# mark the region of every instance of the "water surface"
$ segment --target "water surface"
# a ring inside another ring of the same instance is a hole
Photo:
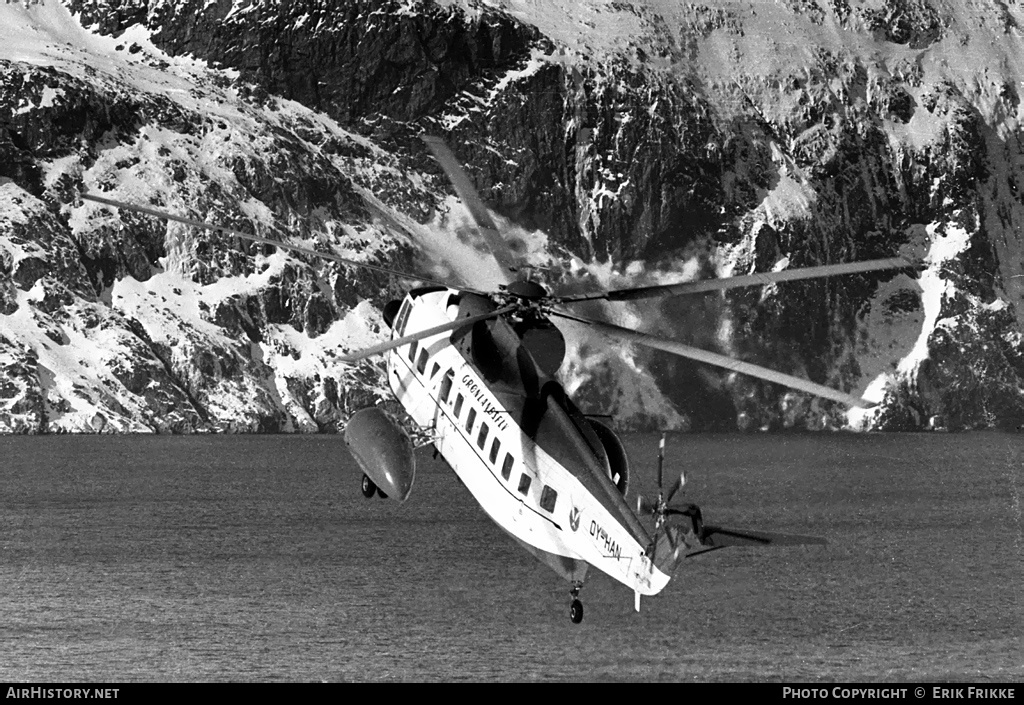
[[[176,680],[926,680],[1019,681],[1024,674],[1024,563],[1021,506],[1024,471],[1024,436],[978,433],[886,435],[670,435],[668,466],[687,468],[687,498],[702,505],[708,523],[821,535],[828,547],[729,548],[684,562],[667,589],[634,613],[631,591],[592,569],[582,594],[587,616],[579,627],[568,621],[569,587],[493,525],[450,471],[423,451],[411,499],[405,504],[361,497],[358,474],[339,436],[66,436],[0,437],[0,680],[89,681]],[[657,437],[638,435],[625,438],[634,466],[630,493],[652,493]]]

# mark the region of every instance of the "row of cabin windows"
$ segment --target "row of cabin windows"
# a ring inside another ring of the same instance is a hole
[[[418,341],[413,341],[410,346],[408,355],[410,362],[415,362],[416,371],[422,374],[425,372],[427,364],[429,360],[429,352],[425,347],[419,351],[419,355],[417,359]],[[434,362],[429,377],[432,378],[438,373],[440,366],[438,362]]]
[[[419,349],[418,341],[413,341],[409,347],[408,358],[415,366],[418,373],[424,374],[429,360],[429,354],[426,348]],[[547,485],[541,492],[540,506],[548,512],[553,512],[557,498],[557,492]],[[453,371],[449,370],[443,379],[440,390],[440,401],[447,403],[453,384]],[[401,308],[395,328],[399,336],[403,334],[410,309],[408,299]],[[485,423],[481,423],[476,443],[481,451],[485,449],[490,427]],[[501,472],[503,479],[509,480],[514,461],[510,453],[506,453]],[[489,462],[494,465],[500,452],[500,441],[496,436],[492,441],[489,454]],[[528,492],[533,479],[524,473],[519,480],[518,491],[525,496]],[[476,410],[471,408],[466,420],[466,429],[468,434],[472,434],[477,414]],[[460,417],[464,399],[462,395],[458,393],[453,411],[456,417]],[[430,379],[437,375],[440,368],[439,363],[435,362],[430,373]]]
[[[546,485],[541,494],[540,506],[548,512],[553,512],[557,498],[557,491]],[[448,403],[453,385],[453,371],[449,370],[442,381],[439,392],[439,400],[444,403]],[[480,424],[476,443],[480,450],[485,450],[490,429],[486,422]],[[506,452],[501,471],[503,479],[509,480],[514,463],[511,453]],[[494,466],[500,453],[501,444],[499,438],[494,437],[491,444],[488,459]],[[475,408],[470,408],[465,423],[467,434],[472,435],[478,414]],[[531,477],[524,473],[519,480],[518,491],[525,496],[528,492],[532,481]],[[460,418],[465,399],[460,392],[454,402],[453,413],[456,418]],[[421,373],[425,370],[428,357],[426,349],[420,351],[416,369]],[[413,342],[410,347],[409,357],[410,361],[415,360],[417,343]],[[435,363],[430,376],[433,377],[439,371],[439,365]]]

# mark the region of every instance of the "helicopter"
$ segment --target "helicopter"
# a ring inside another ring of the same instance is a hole
[[[483,290],[409,274],[84,192],[82,198],[289,250],[424,282],[384,307],[383,318],[390,329],[390,339],[339,358],[348,364],[386,353],[387,384],[404,413],[403,419],[377,405],[354,412],[344,428],[344,441],[362,473],[362,495],[407,501],[415,479],[415,436],[426,437],[487,514],[506,534],[571,584],[569,617],[575,625],[583,621],[580,593],[589,568],[593,567],[633,590],[636,612],[642,596],[655,596],[667,586],[680,559],[735,545],[824,544],[818,537],[738,530],[705,524],[699,505],[677,500],[687,481],[682,471],[665,487],[665,435],[658,448],[657,497],[638,496],[634,505],[627,501],[631,469],[624,445],[610,426],[576,406],[556,377],[566,352],[565,339],[552,319],[572,320],[614,340],[645,346],[856,407],[872,405],[859,397],[795,376],[577,313],[574,306],[585,302],[633,301],[864,272],[912,268],[918,265],[903,256],[720,278],[568,295],[553,295],[540,283],[524,275],[494,290]],[[503,270],[518,275],[528,270],[509,247],[462,166],[441,137],[421,137],[472,217],[486,249]]]

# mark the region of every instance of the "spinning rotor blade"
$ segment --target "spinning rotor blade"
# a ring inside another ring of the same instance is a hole
[[[379,344],[338,358],[342,362],[353,362],[382,353],[400,346],[447,331],[464,327],[480,321],[494,318],[517,309],[517,305],[510,305],[485,314],[481,314],[464,318],[417,332],[403,337],[383,342]]]
[[[504,272],[516,271],[517,259],[501,236],[487,209],[468,176],[446,143],[440,137],[424,135],[420,137],[430,150],[436,160],[445,172],[487,243],[490,252]]]
[[[647,298],[681,295],[782,282],[880,270],[914,267],[918,264],[900,257],[841,264],[824,265],[774,272],[756,273],[719,279],[710,279],[673,284],[616,290],[595,294],[558,297],[558,301],[565,303],[596,300],[625,301]]]
[[[725,528],[705,525],[701,539],[702,544],[708,547],[718,548],[727,546],[776,545],[827,545],[827,541],[819,537],[761,532],[731,530]]]
[[[667,503],[671,502],[671,501],[678,491],[682,489],[685,484],[685,472],[681,471],[678,479],[666,496],[665,501]]]
[[[663,471],[665,451],[666,434],[663,432],[659,444],[658,458],[657,475],[657,481],[659,493],[659,499],[662,495],[663,487]]]
[[[448,287],[448,283],[371,264],[341,257],[332,253],[321,252],[307,248],[261,237],[230,228],[190,219],[151,208],[105,198],[88,193],[80,194],[83,199],[114,207],[133,211],[157,217],[165,220],[179,222],[192,227],[223,233],[251,241],[328,260],[336,261],[343,264],[372,270],[413,280],[421,281]]]
[[[587,324],[609,336],[630,341],[701,362],[758,378],[856,407],[872,406],[873,404],[857,397],[810,381],[712,352],[707,351],[664,338],[639,332],[611,324],[580,317],[551,309],[552,314]]]

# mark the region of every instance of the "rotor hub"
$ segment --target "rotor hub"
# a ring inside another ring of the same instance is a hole
[[[523,300],[532,301],[544,299],[548,293],[546,289],[537,282],[526,280],[518,280],[507,285],[505,288],[506,293],[512,296]]]

